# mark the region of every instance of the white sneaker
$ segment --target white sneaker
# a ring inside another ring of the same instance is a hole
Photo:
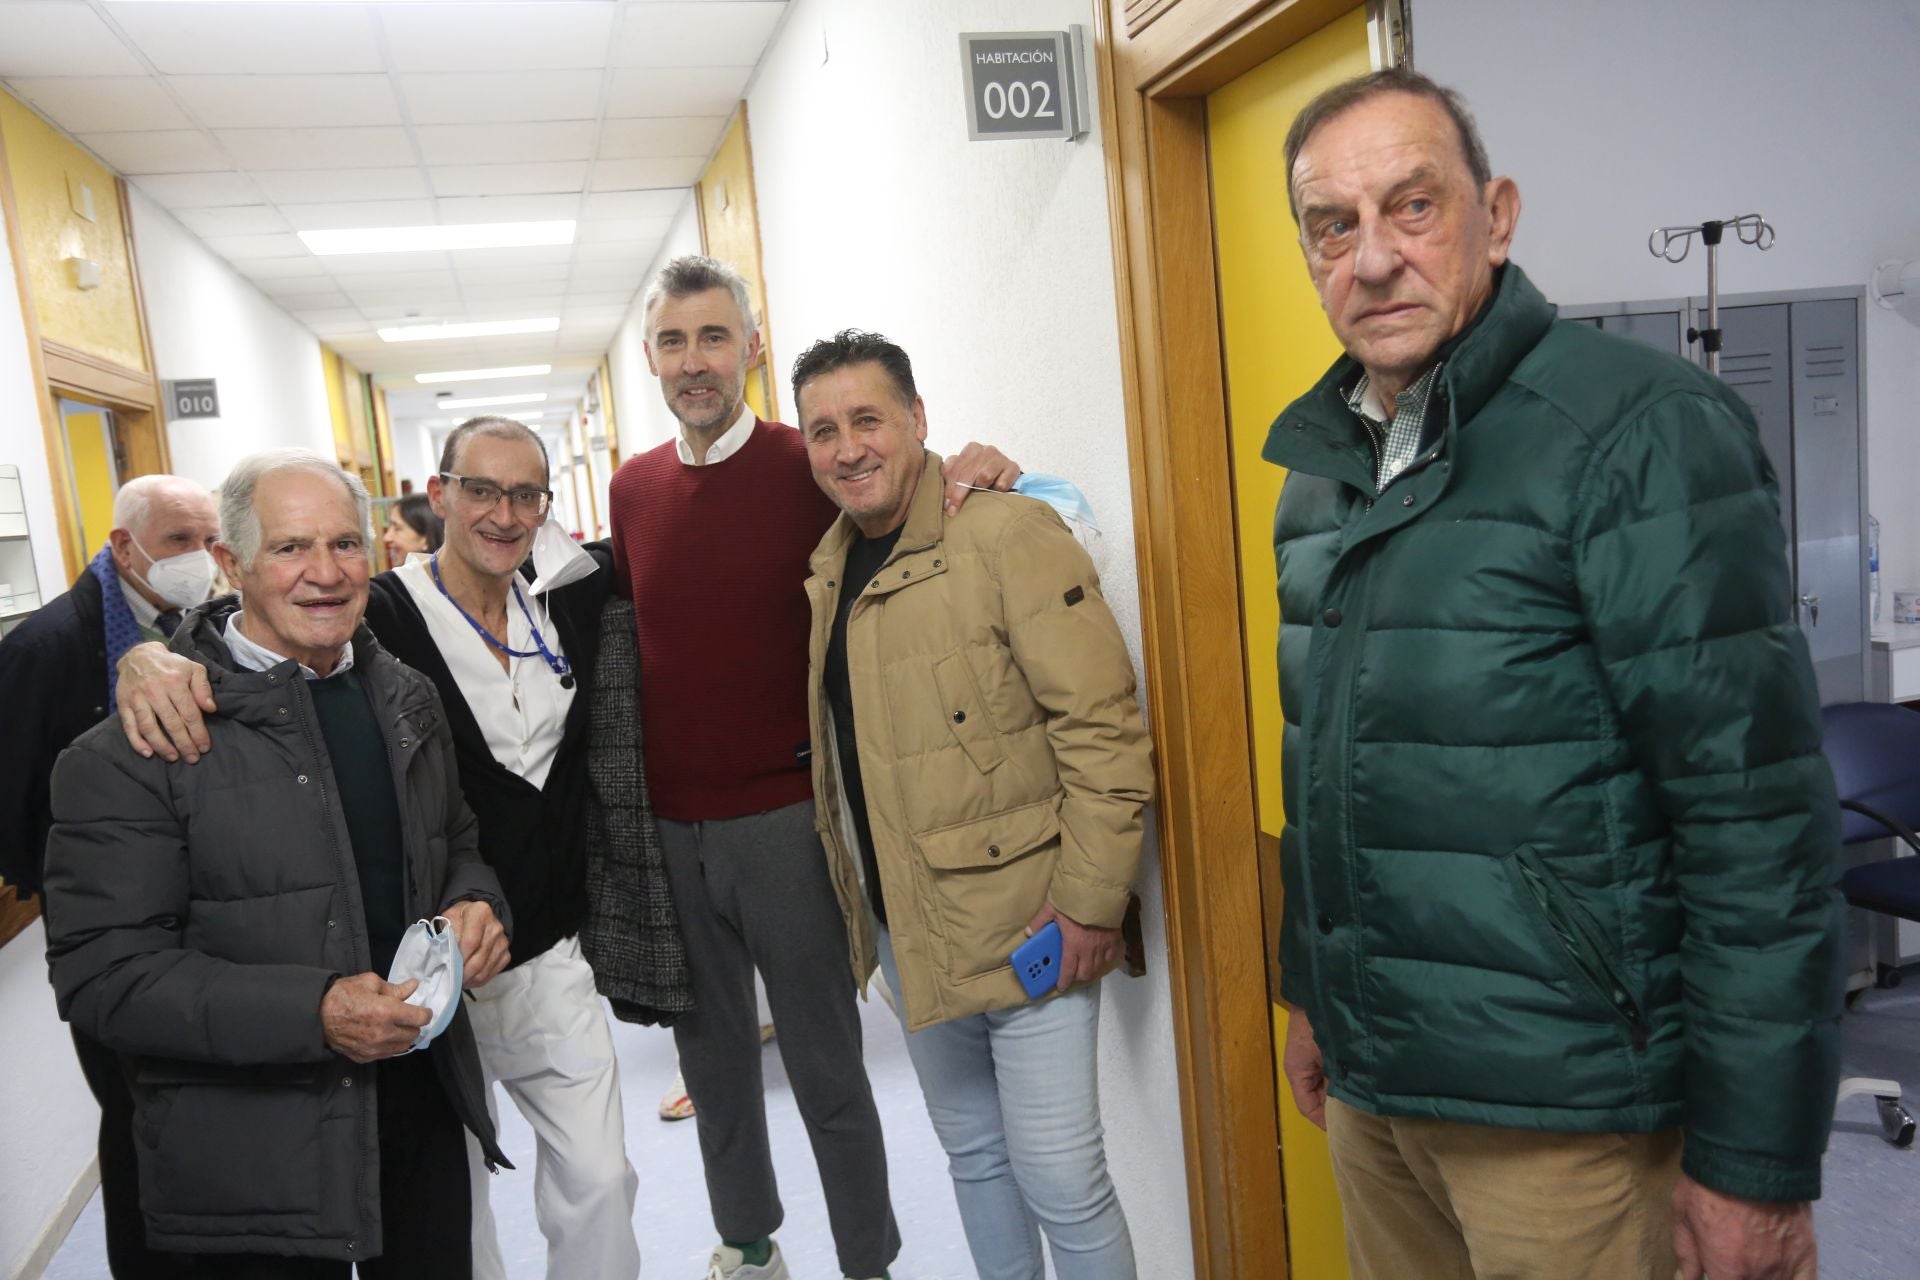
[[[742,1251],[722,1243],[717,1245],[710,1259],[709,1268],[705,1280],[792,1280],[776,1241],[768,1260],[763,1266],[746,1265]]]

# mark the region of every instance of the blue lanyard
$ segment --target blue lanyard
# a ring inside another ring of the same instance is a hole
[[[541,657],[552,671],[560,678],[561,688],[571,689],[574,685],[570,662],[564,657],[556,655],[549,650],[516,582],[512,586],[513,593],[528,623],[536,648],[528,651],[516,651],[496,637],[454,600],[445,587],[438,569],[438,557],[437,552],[429,561],[431,575],[438,590],[486,642],[504,654],[517,658]]]

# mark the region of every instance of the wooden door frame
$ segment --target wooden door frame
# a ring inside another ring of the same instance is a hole
[[[1158,821],[1195,1271],[1198,1280],[1232,1280],[1254,1274],[1284,1280],[1288,1271],[1266,914],[1278,907],[1274,841],[1262,841],[1257,824],[1238,550],[1232,513],[1235,506],[1219,313],[1205,96],[1353,8],[1357,0],[1102,0],[1096,5],[1095,46],[1108,180],[1148,696],[1157,749]]]

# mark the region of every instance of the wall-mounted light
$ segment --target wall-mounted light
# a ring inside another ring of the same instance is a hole
[[[1920,259],[1882,261],[1875,269],[1871,278],[1870,293],[1874,301],[1883,308],[1893,311],[1914,324],[1920,325]]]

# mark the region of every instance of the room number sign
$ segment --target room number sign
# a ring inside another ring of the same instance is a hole
[[[963,77],[968,97],[968,127],[971,140],[1072,139],[1086,132],[1080,89],[1081,64],[1079,31],[962,33]]]

